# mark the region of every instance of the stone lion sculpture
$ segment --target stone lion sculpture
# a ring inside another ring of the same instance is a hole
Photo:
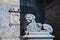
[[[26,34],[30,32],[38,32],[42,31],[42,26],[43,28],[44,29],[46,29],[44,30],[50,33],[54,32],[53,31],[52,27],[48,24],[46,24],[36,23],[35,19],[36,19],[35,15],[31,14],[27,14],[26,13],[25,18],[27,21],[28,23],[29,21],[29,23],[26,28],[28,30],[24,31],[26,32]]]

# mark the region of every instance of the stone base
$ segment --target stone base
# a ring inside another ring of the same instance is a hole
[[[23,38],[29,40],[53,40],[54,36],[50,34],[51,33],[44,31],[40,31],[42,32],[29,32],[29,35],[24,35]]]
[[[22,37],[26,38],[24,39],[31,40],[53,40],[54,36],[50,35],[26,35]]]
[[[52,39],[27,39],[28,40],[54,40]],[[25,39],[25,40],[26,40],[26,39]]]

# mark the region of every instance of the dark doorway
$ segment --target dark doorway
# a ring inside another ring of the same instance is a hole
[[[27,15],[29,13],[30,14],[34,14],[36,17],[36,22],[44,23],[44,19],[45,21],[44,16],[44,12],[43,8],[44,10],[43,1],[31,0],[20,0],[20,10],[21,8],[20,19],[21,23],[20,24],[20,34],[23,35],[25,34],[24,30],[25,32],[25,28],[27,24],[24,17],[26,13]],[[37,4],[38,4],[38,5],[37,6]]]

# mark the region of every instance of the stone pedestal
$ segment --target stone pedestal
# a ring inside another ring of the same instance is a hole
[[[50,34],[47,32],[32,32],[28,35],[23,36],[23,38],[24,38],[28,40],[53,40],[54,36]]]

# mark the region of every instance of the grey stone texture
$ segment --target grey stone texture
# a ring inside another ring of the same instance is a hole
[[[18,25],[14,25],[10,26],[9,24],[10,18],[10,12],[7,11],[11,8],[17,8],[18,10],[19,6],[7,4],[0,4],[0,40],[20,40],[19,35],[20,37],[20,28],[19,30],[20,26],[18,23]]]

